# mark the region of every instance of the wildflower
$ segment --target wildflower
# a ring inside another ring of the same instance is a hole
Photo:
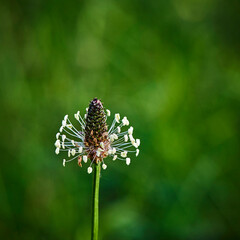
[[[61,151],[66,152],[68,159],[63,159],[63,167],[68,162],[77,159],[78,165],[82,167],[82,161],[86,164],[89,158],[90,164],[87,169],[88,174],[92,173],[92,163],[101,164],[102,168],[106,170],[107,166],[103,160],[110,156],[114,162],[116,159],[125,161],[128,166],[131,160],[127,155],[134,152],[137,157],[139,153],[140,138],[135,140],[133,136],[133,127],[128,128],[125,126],[129,126],[129,121],[126,116],[121,120],[119,112],[114,115],[114,119],[109,129],[106,120],[111,114],[109,109],[104,110],[103,106],[100,100],[94,98],[90,103],[88,108],[86,108],[86,114],[83,113],[84,117],[81,116],[80,111],[74,114],[74,117],[77,121],[79,126],[75,127],[72,123],[67,115],[65,115],[58,133],[56,135],[56,140],[55,144],[56,148],[55,152],[57,155]]]

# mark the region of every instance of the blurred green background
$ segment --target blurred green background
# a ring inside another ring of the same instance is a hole
[[[100,195],[100,240],[187,239],[240,239],[240,182],[239,174],[240,138],[240,1],[210,0],[172,0],[166,1],[148,0],[125,0],[81,1],[1,0],[0,5],[0,69],[1,137],[0,198],[0,239],[72,239],[80,240],[90,239],[92,176],[87,174],[85,165],[81,170],[75,161],[62,168],[62,158],[54,153],[55,136],[66,113],[72,116],[78,110],[84,111],[93,97],[101,98],[106,108],[127,116],[134,127],[135,136],[141,138],[140,155],[127,167],[123,162],[107,160],[108,168],[102,173]]]

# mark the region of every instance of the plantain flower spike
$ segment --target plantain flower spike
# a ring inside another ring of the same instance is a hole
[[[90,103],[88,109],[87,107],[83,118],[81,115],[79,110],[74,116],[79,125],[75,127],[66,114],[58,133],[57,132],[55,146],[56,148],[55,153],[65,152],[65,157],[63,160],[63,167],[70,161],[77,160],[78,165],[82,167],[82,159],[84,163],[90,162],[86,172],[92,173],[92,163],[101,164],[103,170],[108,169],[106,164],[110,157],[113,161],[118,160],[126,161],[125,162],[128,166],[131,161],[129,154],[134,153],[137,157],[139,153],[140,138],[135,140],[133,136],[133,126],[129,127],[129,121],[126,116],[121,120],[119,113],[116,113],[110,128],[108,128],[107,119],[111,114],[110,110],[105,110],[101,101],[95,98]]]

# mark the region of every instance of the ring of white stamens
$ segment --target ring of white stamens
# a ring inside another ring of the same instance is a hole
[[[135,139],[133,136],[133,128],[132,126],[125,130],[124,131],[124,127],[129,125],[128,117],[124,117],[120,122],[120,114],[118,113],[115,114],[114,119],[110,128],[109,127],[108,136],[109,142],[100,142],[99,147],[94,149],[84,145],[85,133],[85,125],[86,127],[85,119],[87,116],[87,112],[83,118],[82,118],[79,111],[74,114],[74,118],[79,122],[81,129],[80,131],[79,128],[75,128],[69,119],[67,114],[65,115],[58,133],[56,135],[55,148],[56,146],[55,153],[58,154],[62,151],[65,151],[69,159],[70,160],[63,159],[63,167],[67,163],[77,158],[78,160],[79,166],[81,166],[81,162],[87,163],[88,159],[88,155],[96,154],[95,156],[101,158],[102,152],[108,151],[106,155],[102,154],[106,157],[108,154],[114,162],[117,159],[125,161],[128,166],[132,160],[126,155],[134,152],[137,158],[139,154],[140,139]],[[94,162],[94,158],[87,169],[87,172],[90,174],[93,170],[91,166]],[[107,166],[102,159],[102,168],[106,170]],[[106,115],[109,117],[111,114],[110,110],[106,109]],[[135,146],[136,150],[130,150]],[[88,109],[85,110],[88,112]]]

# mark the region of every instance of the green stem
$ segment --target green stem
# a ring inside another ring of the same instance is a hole
[[[94,240],[98,240],[98,236],[99,220],[99,192],[100,174],[100,163],[98,164],[93,164],[95,165],[94,170],[94,177],[93,186],[93,190],[92,215],[92,235],[91,239]]]

